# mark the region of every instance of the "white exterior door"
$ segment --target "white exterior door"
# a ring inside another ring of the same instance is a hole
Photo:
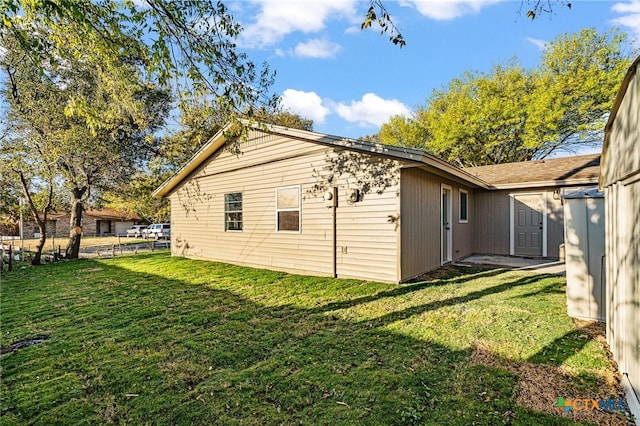
[[[441,263],[444,264],[452,261],[452,232],[451,228],[452,220],[452,188],[446,185],[442,185],[441,190],[441,246],[442,250],[441,257]]]

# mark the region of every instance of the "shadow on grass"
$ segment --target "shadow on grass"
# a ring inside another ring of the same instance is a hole
[[[566,294],[566,290],[564,287],[560,288],[554,283],[551,283],[546,285],[542,288],[536,291],[523,294],[514,297],[520,299],[544,295],[562,294]],[[546,276],[551,276],[550,274]]]
[[[515,404],[516,374],[468,362],[470,351],[455,351],[439,344],[422,341],[362,323],[339,319],[322,309],[303,309],[288,305],[267,307],[228,291],[214,288],[217,284],[193,286],[184,270],[185,279],[168,279],[159,275],[132,272],[109,263],[84,260],[80,269],[70,264],[60,266],[54,277],[45,268],[28,272],[26,280],[3,282],[3,298],[13,302],[3,309],[2,332],[16,328],[46,332],[50,341],[2,356],[3,378],[0,389],[3,424],[21,423],[242,424],[524,424],[570,424],[569,420],[520,408]],[[387,315],[381,321],[387,323],[442,306],[462,303],[532,282],[540,277],[526,277],[503,285]],[[422,283],[371,297],[390,297],[434,284]]]
[[[399,285],[391,290],[382,291],[375,294],[344,301],[329,303],[314,309],[315,312],[325,312],[349,308],[362,304],[373,302],[385,298],[391,298],[400,296],[428,288],[445,285],[464,283],[477,278],[485,278],[500,275],[508,271],[501,269],[494,269],[490,270],[482,269],[457,269],[453,269],[444,277],[432,280]]]
[[[544,275],[536,275],[526,276],[515,280],[476,291],[471,292],[463,296],[454,297],[408,308],[403,310],[394,311],[375,319],[377,323],[386,324],[401,320],[430,311],[444,307],[467,303],[481,298],[487,296],[503,292],[517,287],[534,283],[549,277],[553,277],[553,275],[542,274]]]

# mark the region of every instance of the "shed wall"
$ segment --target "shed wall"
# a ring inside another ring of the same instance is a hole
[[[634,174],[640,172],[640,161],[639,132],[638,123],[640,123],[640,79],[637,72],[630,82],[608,135],[609,141],[603,154],[601,169],[601,181],[607,186]]]
[[[640,80],[636,71],[631,79],[613,122],[603,154],[601,186],[605,189],[606,219],[606,274],[607,296],[607,340],[621,373],[626,374],[635,392],[635,401],[640,401],[640,219],[640,147]]]

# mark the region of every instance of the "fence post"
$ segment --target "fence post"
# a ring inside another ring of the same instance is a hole
[[[10,243],[9,248],[9,255],[8,270],[11,271],[13,270],[13,247]]]
[[[155,248],[155,240],[152,240],[151,243],[151,251],[154,252]]]

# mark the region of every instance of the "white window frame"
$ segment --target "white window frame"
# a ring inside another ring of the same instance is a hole
[[[468,223],[469,221],[469,191],[461,188],[460,187],[459,192],[458,215],[459,223]],[[465,194],[466,198],[466,217],[464,220],[462,217],[462,194]]]
[[[301,185],[292,185],[288,186],[278,187],[275,190],[275,229],[277,233],[283,233],[300,234],[302,230],[301,228],[302,220],[302,195]],[[298,208],[286,208],[278,209],[278,191],[280,190],[291,189],[295,187],[298,191]],[[279,230],[279,212],[284,212],[287,211],[298,211],[298,231],[286,230]]]
[[[441,265],[453,262],[453,221],[453,187],[447,184],[441,183],[440,202],[440,244],[439,242],[441,261]],[[443,245],[442,243],[443,239],[444,225],[443,223],[445,218],[443,212],[442,196],[446,189],[449,193],[447,211],[447,215],[446,219],[449,224],[449,229],[447,235],[447,255],[448,259],[445,259],[443,253]]]
[[[244,215],[243,211],[244,205],[244,196],[242,191],[234,191],[232,192],[228,192],[224,194],[224,219],[223,217],[224,224],[224,228],[225,232],[243,232],[244,226]],[[242,229],[227,229],[227,213],[242,213],[242,220],[240,221]],[[233,194],[241,194],[241,204],[242,202],[241,210],[227,210],[227,205],[226,196]]]

